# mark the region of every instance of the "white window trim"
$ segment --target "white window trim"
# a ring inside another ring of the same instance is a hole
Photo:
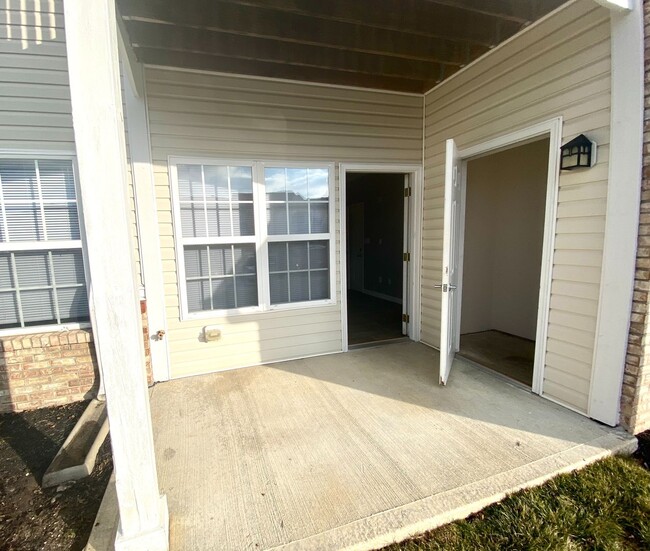
[[[222,318],[279,311],[328,307],[336,304],[336,229],[335,164],[331,162],[270,161],[246,159],[231,159],[177,156],[168,156],[169,181],[171,192],[173,232],[180,317],[181,321]],[[220,166],[248,166],[252,167],[255,236],[247,237],[201,238],[182,238],[182,231],[177,166],[181,164],[194,164]],[[233,244],[254,242],[256,246],[256,262],[259,306],[240,308],[189,312],[188,306],[184,256],[184,245],[216,244],[220,241]],[[329,208],[328,212],[329,234],[268,235],[266,219],[266,202],[264,178],[264,169],[273,167],[292,168],[324,168],[328,170]],[[308,241],[327,240],[329,243],[329,257],[330,299],[317,300],[273,305],[270,302],[270,287],[268,265],[268,242]]]
[[[92,308],[90,302],[90,284],[86,246],[85,226],[83,222],[83,210],[82,206],[76,152],[68,150],[15,150],[2,148],[0,152],[0,159],[19,159],[32,160],[39,159],[71,161],[72,166],[76,199],[77,213],[79,220],[80,240],[68,240],[17,242],[0,242],[0,252],[39,250],[52,250],[77,249],[81,250],[84,269],[84,281],[89,302],[89,317],[92,316]],[[19,327],[15,327],[0,329],[0,337],[7,337],[45,333],[64,332],[75,330],[93,328],[90,320],[83,322],[56,323]]]

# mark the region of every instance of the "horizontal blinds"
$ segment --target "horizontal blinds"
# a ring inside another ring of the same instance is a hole
[[[80,229],[76,200],[72,162],[68,160],[42,160],[0,159],[0,242],[46,241],[61,240],[80,240]]]
[[[52,159],[0,159],[0,242],[5,243],[0,256],[0,328],[18,327],[89,320],[89,310],[80,237],[80,229],[72,161]],[[60,242],[67,242],[64,249],[55,248],[65,246]]]

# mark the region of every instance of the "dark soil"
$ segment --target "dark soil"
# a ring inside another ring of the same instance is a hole
[[[40,483],[43,475],[65,439],[87,406],[87,401],[69,405],[42,409],[29,412],[0,415],[0,550],[30,550],[81,550],[86,544],[105,489],[112,470],[112,460],[108,438],[100,450],[94,472],[85,479],[56,488],[42,489]]]
[[[637,434],[638,444],[638,449],[635,456],[643,465],[646,469],[650,469],[650,430]]]

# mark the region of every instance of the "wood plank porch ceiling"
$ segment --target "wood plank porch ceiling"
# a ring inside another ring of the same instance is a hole
[[[567,0],[183,0],[116,0],[131,43],[139,61],[147,64],[408,92],[423,93],[484,53],[559,6]]]

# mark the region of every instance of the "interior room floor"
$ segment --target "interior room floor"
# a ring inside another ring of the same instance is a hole
[[[352,345],[393,339],[402,337],[402,305],[375,297],[356,291],[348,291],[348,343]]]
[[[530,340],[495,330],[486,331],[461,335],[459,355],[464,357],[480,365],[484,366],[515,380],[528,386],[532,386],[535,348],[535,342]]]

